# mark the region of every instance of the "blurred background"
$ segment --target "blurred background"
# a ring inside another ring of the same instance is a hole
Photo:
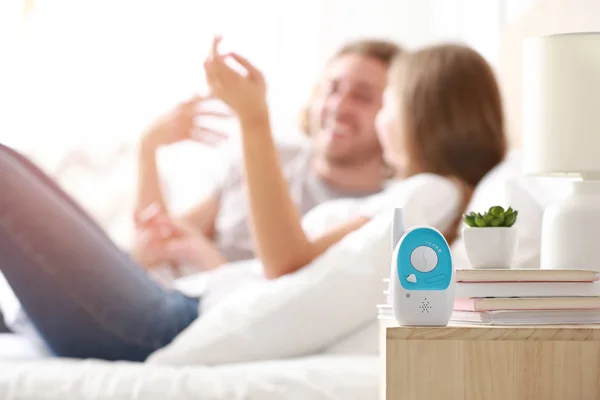
[[[438,41],[464,41],[483,54],[496,70],[502,83],[514,146],[519,144],[520,39],[525,35],[563,29],[583,28],[588,19],[598,19],[600,14],[575,16],[579,6],[588,7],[597,0],[301,0],[0,0],[0,141],[15,147],[30,156],[82,203],[118,243],[126,246],[131,236],[131,217],[135,176],[135,148],[140,135],[153,119],[190,95],[205,90],[202,63],[213,35],[217,33],[224,35],[224,45],[243,54],[261,68],[267,77],[274,129],[278,141],[302,140],[298,127],[299,112],[326,61],[338,47],[348,40],[361,37],[392,38],[410,49]],[[160,156],[161,168],[174,209],[183,209],[198,199],[210,184],[223,153],[229,151],[234,143],[219,149],[206,149],[200,145],[187,143],[164,150]],[[570,27],[569,22],[577,20],[578,27]],[[235,134],[235,125],[227,127]]]

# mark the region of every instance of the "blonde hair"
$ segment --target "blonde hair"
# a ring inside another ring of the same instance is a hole
[[[395,60],[390,71],[390,86],[398,96],[402,134],[399,140],[403,140],[408,160],[408,175],[427,172],[453,178],[474,187],[486,173],[503,160],[507,147],[501,95],[493,70],[481,55],[469,47],[455,44],[443,44],[425,48]]]
[[[346,43],[343,47],[339,49],[329,61],[329,63],[346,55],[353,54],[375,59],[389,67],[397,57],[404,52],[402,47],[390,41],[374,39],[362,39]],[[310,126],[310,105],[314,100],[318,92],[318,84],[313,87],[312,93],[307,104],[302,108],[300,116],[300,125],[302,132],[309,136],[312,134]]]

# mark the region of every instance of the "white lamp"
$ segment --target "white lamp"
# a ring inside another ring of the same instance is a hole
[[[541,269],[600,269],[600,33],[570,33],[527,38],[524,43],[524,63],[523,168],[527,175],[574,177],[571,191],[563,200],[548,207],[545,211],[543,219],[541,247]]]

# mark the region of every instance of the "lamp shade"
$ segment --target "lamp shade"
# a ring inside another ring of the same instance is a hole
[[[569,33],[527,38],[523,44],[523,106],[523,173],[535,175],[569,175],[600,179],[600,33]]]

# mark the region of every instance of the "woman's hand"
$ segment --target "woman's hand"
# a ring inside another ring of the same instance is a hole
[[[209,56],[204,64],[207,80],[211,95],[221,100],[231,108],[237,114],[241,124],[257,119],[261,119],[268,115],[266,96],[266,83],[262,73],[247,60],[236,53],[220,54],[218,48],[221,38],[215,36]],[[233,60],[243,67],[246,72],[245,76],[226,63],[229,59]]]

